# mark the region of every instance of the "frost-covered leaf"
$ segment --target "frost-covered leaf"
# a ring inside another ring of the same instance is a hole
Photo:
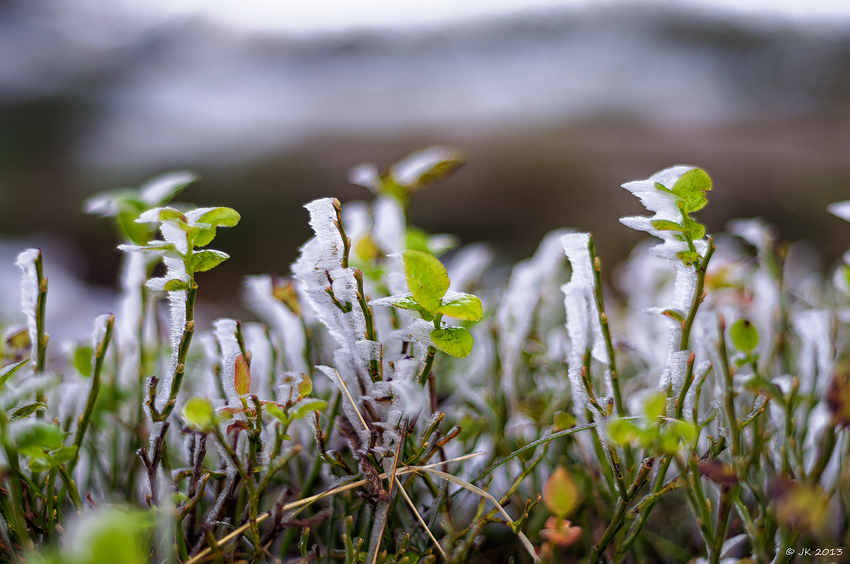
[[[165,282],[162,288],[165,291],[181,291],[191,289],[188,283],[182,280],[176,279],[170,279]]]
[[[669,231],[684,232],[685,228],[680,224],[673,221],[665,220],[652,220],[651,224],[654,229],[661,231]]]
[[[407,285],[414,299],[424,308],[430,312],[435,312],[441,305],[441,299],[446,293],[449,287],[449,278],[446,270],[440,261],[431,255],[420,251],[408,250],[403,253],[403,261]]]
[[[693,264],[699,261],[702,257],[698,253],[691,251],[681,251],[676,253],[676,257],[680,260],[687,265]]]
[[[457,319],[471,321],[476,321],[480,320],[483,314],[483,310],[481,302],[479,298],[473,295],[460,292],[449,291],[442,299],[440,306],[435,313],[440,313]]]
[[[415,311],[421,315],[422,319],[429,321],[433,320],[433,314],[420,305],[413,297],[410,293],[386,297],[368,302],[370,306],[390,306],[408,310]]]
[[[757,329],[748,319],[742,318],[733,323],[730,329],[729,333],[732,344],[737,350],[748,353],[757,347],[759,342],[759,337]]]
[[[466,328],[458,326],[450,326],[442,329],[436,329],[431,332],[430,336],[436,347],[446,353],[459,358],[464,358],[470,354],[473,346],[473,337]]]
[[[10,415],[10,420],[14,421],[26,418],[39,411],[42,411],[48,408],[48,404],[41,402],[35,402],[15,409]]]
[[[390,175],[397,184],[406,187],[422,187],[446,178],[465,162],[462,154],[455,150],[444,147],[432,147],[412,153],[394,165],[390,169]]]
[[[202,251],[193,252],[191,258],[191,268],[193,272],[200,272],[207,271],[215,267],[222,262],[230,258],[229,254],[215,250],[210,249]]]
[[[11,378],[18,369],[27,364],[30,360],[23,360],[18,362],[7,365],[0,369],[0,389]]]
[[[579,497],[579,491],[577,486],[569,473],[563,466],[560,466],[552,472],[544,484],[542,493],[543,501],[547,508],[559,518],[563,519],[574,508]]]
[[[235,227],[239,222],[242,216],[235,210],[228,207],[216,207],[206,212],[197,219],[194,223],[199,224],[203,223],[213,225],[219,227]]]

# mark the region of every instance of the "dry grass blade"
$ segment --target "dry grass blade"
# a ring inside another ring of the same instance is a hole
[[[352,406],[358,418],[364,429],[369,429],[357,406],[349,392],[347,387],[338,371],[334,370],[334,372],[338,382]]]
[[[342,485],[313,496],[287,504],[281,507],[280,511],[287,511],[308,505],[319,499],[361,487],[368,484],[368,480],[364,479]],[[401,476],[420,471],[432,471],[433,467],[462,461],[484,455],[484,452],[477,452],[425,466],[410,466],[397,471],[395,476]],[[225,544],[238,537],[251,526],[250,520],[218,541],[220,546]],[[183,564],[198,564],[212,552],[210,548],[206,548]],[[255,522],[260,523],[270,516],[272,512],[267,512],[258,516]],[[378,476],[382,479],[387,478],[385,473]],[[489,499],[493,499],[488,493]]]
[[[395,481],[398,487],[399,492],[405,500],[424,529],[438,550],[445,560],[448,560],[448,558],[438,541],[433,535],[424,520],[407,494],[399,480],[395,477]]]
[[[508,522],[513,522],[510,516],[493,496],[484,490],[468,482],[457,477],[442,471],[427,467],[409,467],[413,472],[425,471],[445,479],[491,501],[497,509]],[[535,550],[528,538],[520,531],[517,532],[520,540],[535,562],[541,562]]]

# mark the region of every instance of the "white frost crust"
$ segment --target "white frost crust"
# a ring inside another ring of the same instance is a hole
[[[533,257],[517,264],[512,271],[507,288],[502,297],[501,304],[497,314],[498,325],[503,329],[500,350],[506,377],[502,380],[505,387],[512,386],[515,379],[523,344],[532,326],[536,308],[541,298],[541,294],[551,283],[563,263],[564,252],[559,238],[569,232],[565,230],[557,230],[551,232],[544,237]]]
[[[675,400],[679,395],[682,389],[687,369],[687,361],[691,353],[691,350],[682,350],[669,353],[664,369],[658,383],[658,387],[659,391],[666,392],[668,387],[672,387],[672,389],[667,407],[667,416],[672,418],[675,414]]]
[[[39,249],[30,248],[24,251],[19,254],[16,261],[16,266],[20,267],[22,271],[21,300],[22,311],[26,315],[27,321],[28,332],[31,344],[31,358],[33,365],[35,365],[37,354],[37,343],[38,345],[36,310],[38,299],[39,291],[37,274],[35,265],[35,261],[40,253]]]
[[[374,239],[378,246],[387,254],[401,253],[405,250],[404,238],[406,229],[404,212],[399,202],[392,198],[386,197],[379,197],[373,204],[372,210],[373,220],[373,233]]]
[[[833,344],[833,333],[831,311],[814,309],[795,312],[791,314],[791,321],[796,333],[801,340],[801,348],[798,358],[798,373],[800,377],[800,393],[805,394],[816,392],[820,398],[825,393],[835,356]]]
[[[472,286],[478,283],[482,274],[492,261],[494,257],[493,250],[483,242],[462,247],[446,266],[450,281],[450,290],[467,291]]]
[[[132,252],[127,254],[122,265],[121,278],[121,289],[119,309],[119,314],[116,320],[116,341],[120,354],[120,367],[119,374],[120,382],[124,385],[128,385],[138,377],[139,358],[141,347],[139,340],[141,335],[144,303],[142,296],[142,286],[146,283],[148,257],[143,253]]]
[[[270,276],[266,275],[248,276],[245,281],[246,295],[246,301],[250,309],[272,327],[282,341],[285,364],[288,370],[300,372],[308,372],[307,364],[303,354],[305,347],[306,339],[301,321],[297,315],[273,296],[273,284]]]
[[[731,234],[739,237],[757,249],[763,249],[770,241],[770,235],[768,226],[762,218],[739,219],[733,219],[727,223],[727,231]]]
[[[845,201],[838,202],[828,205],[827,210],[828,212],[846,221],[850,221],[850,199]]]
[[[236,336],[237,325],[236,320],[225,318],[214,321],[214,332],[221,351],[222,381],[222,388],[230,404],[240,404],[240,396],[237,392],[235,386],[235,363],[237,358],[241,352]]]
[[[196,180],[197,176],[191,172],[185,171],[174,171],[176,172],[167,173],[150,180],[139,188],[141,199],[147,204],[153,206],[159,205],[174,195],[180,187],[184,186]]]
[[[599,312],[595,298],[595,278],[588,247],[590,236],[586,233],[576,233],[562,236],[560,239],[566,256],[571,265],[571,280],[561,288],[565,296],[565,307],[567,311],[567,329],[571,341],[579,343],[580,351],[573,351],[570,358],[575,359],[577,354],[583,355],[589,343],[592,356],[597,360],[605,364],[610,364],[599,318]],[[575,321],[571,321],[571,317],[575,317]]]
[[[358,414],[358,408],[350,402],[349,396],[353,399],[358,397],[358,391],[343,383],[340,379],[342,375],[332,368],[324,365],[315,366],[327,376],[338,386],[342,395],[341,405],[354,430],[359,434],[362,444],[369,444],[369,430],[364,427]],[[343,388],[349,390],[347,395]]]
[[[458,160],[462,157],[457,151],[447,147],[435,146],[420,150],[410,154],[402,160],[390,167],[389,174],[400,186],[411,186],[417,184],[421,176],[441,162],[448,161]]]

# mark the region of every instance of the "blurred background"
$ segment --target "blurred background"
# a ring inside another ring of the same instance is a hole
[[[315,198],[369,199],[369,191],[346,182],[349,167],[371,161],[383,169],[414,150],[437,144],[461,149],[469,161],[451,179],[415,196],[410,221],[428,231],[456,233],[463,243],[491,241],[503,263],[529,257],[544,233],[559,226],[593,231],[607,267],[624,258],[641,235],[618,224],[618,217],[641,213],[642,207],[619,185],[677,163],[704,167],[716,182],[709,206],[698,214],[711,231],[721,231],[730,218],[760,216],[777,225],[785,240],[811,240],[827,269],[850,245],[850,226],[825,212],[827,203],[850,198],[850,3],[845,1],[719,0],[668,2],[517,0],[392,2],[388,0],[285,2],[194,0],[0,0],[0,231],[5,275],[19,277],[12,264],[16,253],[31,244],[56,249],[46,264],[61,263],[94,287],[115,285],[119,255],[111,222],[82,213],[82,201],[101,190],[138,185],[151,176],[174,169],[191,169],[202,177],[179,198],[202,205],[231,205],[244,216],[237,229],[221,230],[215,246],[234,256],[203,280],[205,298],[232,299],[244,274],[274,272],[284,275],[310,233],[303,204]]]

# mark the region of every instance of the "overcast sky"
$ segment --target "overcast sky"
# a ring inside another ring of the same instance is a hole
[[[149,0],[143,3],[126,0],[129,9],[147,11],[149,16],[158,17],[204,15],[221,22],[248,30],[282,31],[292,33],[307,33],[369,27],[388,27],[431,25],[491,15],[504,15],[530,9],[541,9],[598,4],[614,5],[626,2],[641,4],[640,0],[373,0],[311,0],[305,1],[283,0]],[[657,0],[646,4],[659,5],[712,7],[743,15],[764,15],[774,17],[828,21],[837,19],[850,20],[850,0]]]

